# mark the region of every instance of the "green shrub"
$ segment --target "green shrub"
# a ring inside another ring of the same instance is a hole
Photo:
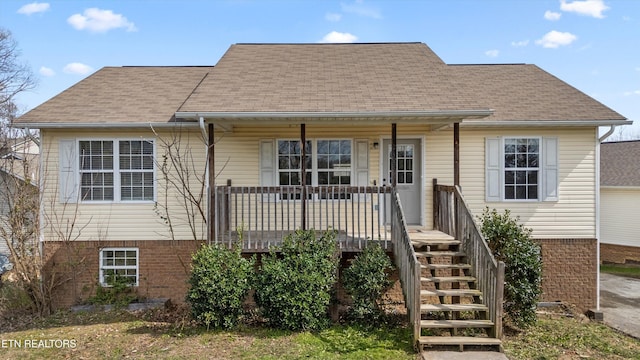
[[[389,273],[393,268],[393,264],[389,257],[381,247],[377,244],[372,244],[367,247],[353,260],[351,264],[343,273],[342,283],[345,289],[352,297],[353,303],[349,311],[349,317],[351,320],[364,325],[379,325],[384,316],[384,312],[381,306],[382,295],[394,284],[389,277]]]
[[[487,207],[481,217],[481,230],[497,260],[505,262],[505,278],[504,307],[506,315],[518,326],[524,327],[534,324],[536,320],[535,310],[541,293],[542,269],[542,263],[540,246],[531,239],[531,230],[518,223],[520,217],[512,218],[509,210],[505,210],[503,214],[499,214],[495,209],[490,211]]]
[[[191,286],[187,294],[186,301],[190,304],[193,317],[199,323],[208,327],[223,328],[231,328],[237,324],[242,313],[244,300],[251,286],[255,258],[246,259],[241,256],[240,248],[229,249],[218,245],[204,245],[192,256],[192,270],[189,280]]]
[[[127,306],[137,299],[134,289],[131,285],[133,280],[132,278],[112,275],[106,277],[105,282],[110,286],[103,286],[98,284],[96,291],[96,295],[88,299],[88,303],[96,305],[112,305],[119,308]]]
[[[335,233],[326,231],[319,239],[314,230],[303,231],[299,230],[293,234],[286,236],[278,254],[277,250],[272,250],[270,254],[263,257],[261,268],[257,277],[255,298],[257,305],[261,307],[263,314],[271,326],[283,329],[298,330],[317,330],[327,327],[330,323],[327,310],[331,300],[331,292],[336,281],[337,263]]]

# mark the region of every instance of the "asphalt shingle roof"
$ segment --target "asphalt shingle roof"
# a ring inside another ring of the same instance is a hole
[[[185,112],[211,111],[234,112],[350,112],[446,110],[475,110],[488,108],[471,98],[463,98],[461,90],[451,82],[446,64],[423,43],[383,43],[379,44],[240,44],[232,45],[218,63],[210,75],[179,110]]]
[[[255,112],[378,112],[494,110],[494,114],[483,120],[505,121],[554,120],[570,121],[625,120],[623,116],[534,65],[447,65],[424,43],[373,43],[369,44],[237,44],[231,46],[215,67],[105,67],[19,118],[17,124],[41,123],[66,124],[107,124],[165,122],[173,120],[176,112],[250,113]]]
[[[640,140],[634,141],[626,141],[602,143],[600,150],[600,178],[601,186],[640,186]]]
[[[105,67],[20,117],[15,123],[68,123],[73,124],[102,123],[106,124],[168,122],[186,99],[213,67],[191,67],[179,66],[177,67]]]

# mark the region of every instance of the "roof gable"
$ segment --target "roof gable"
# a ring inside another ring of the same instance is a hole
[[[600,178],[601,186],[640,186],[640,139],[633,141],[626,141],[602,143],[600,149]]]
[[[372,112],[443,110],[469,110],[488,109],[473,99],[457,97],[459,90],[450,80],[445,63],[423,43],[369,43],[365,44],[237,44],[231,46],[208,77],[181,108],[180,112],[201,112],[210,111],[235,113],[244,112]]]

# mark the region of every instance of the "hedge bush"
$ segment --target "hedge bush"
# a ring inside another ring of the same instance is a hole
[[[536,320],[535,310],[541,294],[542,266],[541,251],[540,246],[531,239],[531,230],[518,223],[520,217],[512,218],[509,209],[505,210],[503,214],[498,213],[496,209],[490,210],[486,207],[481,217],[481,230],[497,260],[505,262],[505,280],[504,307],[506,315],[518,326],[524,327],[534,324]]]
[[[191,306],[192,315],[197,322],[208,327],[223,328],[231,328],[237,324],[242,313],[244,300],[250,288],[254,271],[255,258],[246,259],[241,256],[240,248],[229,249],[218,245],[204,245],[192,256],[192,270],[189,280],[191,287],[187,294],[186,300]]]
[[[335,284],[338,263],[336,255],[336,241],[334,232],[326,232],[318,238],[314,230],[298,231],[285,237],[282,246],[263,257],[261,268],[257,275],[255,298],[257,305],[261,308],[263,316],[267,319],[270,325],[281,329],[298,330],[317,330],[325,328],[330,324],[328,309],[331,299],[331,292]]]
[[[364,249],[360,254],[356,256],[348,268],[344,270],[343,275],[342,284],[346,291],[353,298],[353,303],[349,310],[348,316],[350,320],[365,325],[379,325],[384,317],[384,311],[381,306],[381,302],[383,295],[393,284],[389,276],[390,271],[394,268],[391,260],[379,244],[371,244]]]

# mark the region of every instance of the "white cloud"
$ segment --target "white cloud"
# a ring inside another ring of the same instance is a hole
[[[544,15],[545,20],[556,21],[560,19],[562,14],[548,10],[547,10]]]
[[[51,77],[55,75],[55,71],[53,69],[43,66],[39,69],[39,73],[44,76],[47,77]]]
[[[624,92],[624,94],[625,96],[640,95],[640,90],[636,90],[634,91],[630,91]]]
[[[489,57],[497,57],[499,54],[499,50],[493,49],[485,52],[485,55]]]
[[[358,38],[354,35],[349,33],[343,33],[335,31],[332,31],[324,36],[319,42],[322,43],[351,43],[356,42]]]
[[[589,16],[597,18],[604,18],[603,12],[610,9],[604,2],[603,0],[592,0],[574,1],[569,3],[565,0],[561,0],[561,11],[572,12],[582,15]]]
[[[74,62],[75,63],[70,63],[66,65],[63,69],[64,72],[68,74],[86,75],[93,71],[93,68],[88,65],[82,63]]]
[[[50,4],[48,3],[41,3],[35,2],[23,6],[18,9],[17,13],[27,15],[31,15],[35,13],[39,13],[44,12],[50,9]]]
[[[364,17],[368,17],[376,19],[381,19],[382,17],[381,13],[380,13],[379,9],[368,6],[363,3],[365,2],[361,0],[357,0],[352,4],[341,3],[341,7],[342,11]]]
[[[85,10],[83,14],[74,14],[67,19],[67,22],[77,30],[85,30],[98,33],[106,32],[112,29],[120,28],[124,28],[128,31],[137,31],[135,24],[129,21],[121,14],[116,14],[109,10],[104,10],[96,8],[90,8]]]
[[[328,21],[333,22],[337,22],[341,20],[342,16],[341,14],[337,13],[326,13],[325,15],[325,19]]]
[[[540,40],[536,40],[536,44],[543,46],[545,48],[557,48],[561,46],[565,46],[570,44],[577,39],[577,36],[568,32],[561,32],[553,30],[544,35]]]
[[[521,41],[515,41],[511,43],[512,46],[517,47],[524,47],[528,45],[529,44],[529,40],[523,40]]]

